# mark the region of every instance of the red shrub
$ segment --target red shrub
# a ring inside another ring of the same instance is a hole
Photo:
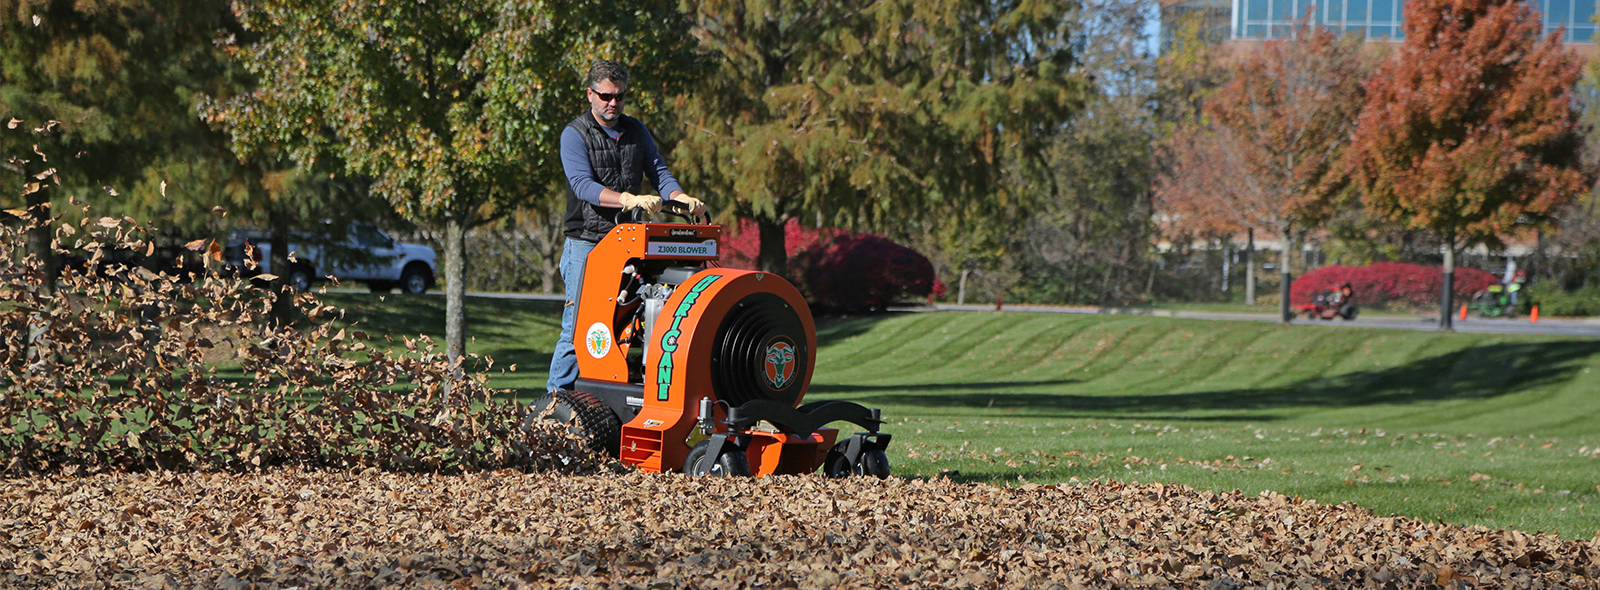
[[[1332,289],[1345,282],[1351,283],[1357,304],[1364,306],[1393,306],[1430,308],[1438,306],[1442,275],[1442,267],[1393,262],[1384,262],[1361,267],[1327,266],[1313,270],[1296,279],[1291,286],[1291,302],[1296,305],[1309,304],[1314,293],[1326,289]],[[1474,294],[1497,282],[1498,277],[1477,268],[1459,267],[1455,271],[1453,291],[1458,301],[1465,301]]]
[[[739,222],[738,232],[723,241],[720,262],[724,267],[748,270],[757,270],[757,261],[759,253],[759,228],[753,220],[744,219]],[[785,235],[786,253],[791,260],[801,252],[838,233],[838,230],[808,228],[803,226],[798,219],[790,218],[785,225]]]
[[[843,310],[879,307],[898,301],[944,296],[947,287],[936,277],[931,261],[916,251],[877,235],[852,233],[834,229],[815,229],[802,226],[798,220],[790,219],[785,226],[786,248],[791,279],[814,307]],[[755,270],[759,251],[759,229],[753,221],[741,220],[737,234],[724,240],[721,264],[726,267]]]
[[[877,235],[842,233],[803,252],[793,260],[800,287],[811,303],[820,307],[842,310],[880,308],[894,302],[914,298],[925,298],[941,288],[930,260],[914,250]]]

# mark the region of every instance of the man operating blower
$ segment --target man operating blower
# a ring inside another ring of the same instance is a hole
[[[619,223],[635,221],[639,212],[656,213],[662,208],[662,196],[640,194],[647,179],[659,195],[688,204],[694,216],[704,213],[704,203],[684,193],[668,169],[648,129],[640,121],[624,114],[629,75],[626,66],[611,60],[596,61],[587,73],[586,90],[590,110],[567,125],[560,139],[560,157],[568,183],[564,247],[559,269],[566,290],[560,335],[553,352],[546,390],[571,389],[579,376],[574,341],[577,305],[587,258],[594,245]]]
[[[704,204],[683,194],[660,157],[647,128],[621,112],[627,88],[627,70],[614,62],[600,61],[590,69],[586,86],[591,111],[569,124],[562,134],[561,155],[569,183],[565,246],[560,269],[567,286],[561,336],[553,355],[547,394],[534,402],[525,420],[551,419],[584,439],[590,448],[649,473],[678,472],[694,475],[744,476],[791,475],[819,471],[831,477],[891,475],[886,448],[893,436],[883,431],[881,411],[844,400],[803,401],[816,361],[817,342],[814,320],[802,293],[782,277],[759,271],[725,268],[715,265],[724,230],[704,217]],[[634,219],[641,213],[667,212],[684,218],[682,223]],[[639,193],[647,180],[670,201]],[[846,422],[861,430],[846,433],[828,425]]]

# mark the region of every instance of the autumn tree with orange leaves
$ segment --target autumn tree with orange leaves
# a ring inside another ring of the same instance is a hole
[[[1285,243],[1281,267],[1283,285],[1279,309],[1285,321],[1292,319],[1288,293],[1293,255],[1300,238],[1329,218],[1334,197],[1344,188],[1344,177],[1336,172],[1361,109],[1363,72],[1358,39],[1338,36],[1325,29],[1301,26],[1292,39],[1271,41],[1234,64],[1230,81],[1215,92],[1204,106],[1205,122],[1176,131],[1167,147],[1171,163],[1156,187],[1165,211],[1185,229],[1224,231],[1262,229],[1278,235]]]
[[[1405,10],[1405,42],[1396,58],[1385,62],[1368,87],[1369,102],[1362,113],[1347,165],[1369,211],[1411,229],[1431,232],[1442,240],[1444,257],[1440,328],[1450,330],[1454,254],[1458,249],[1479,244],[1501,246],[1503,237],[1518,228],[1544,225],[1589,184],[1580,162],[1581,142],[1571,95],[1580,75],[1581,61],[1562,47],[1560,33],[1541,39],[1540,19],[1528,3],[1511,0],[1412,0]]]

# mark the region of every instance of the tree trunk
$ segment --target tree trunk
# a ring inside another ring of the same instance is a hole
[[[1232,253],[1231,246],[1225,243],[1222,249],[1222,261],[1220,289],[1223,293],[1229,292],[1230,282],[1231,260]]]
[[[40,287],[42,294],[54,294],[60,270],[54,250],[51,246],[50,203],[48,196],[49,187],[26,195],[25,203],[29,213],[31,225],[25,234],[26,250],[24,256],[33,255],[39,262],[43,275]],[[40,349],[40,342],[48,332],[51,321],[46,314],[36,312],[29,315],[28,328],[23,357],[30,374],[37,369],[48,370],[50,363],[41,363],[45,355]]]
[[[536,243],[540,270],[541,290],[545,293],[562,293],[558,286],[559,262],[562,252],[564,237],[562,226],[558,224],[547,224],[529,233]]]
[[[274,295],[269,321],[277,326],[287,326],[292,320],[294,294],[288,283],[292,263],[288,259],[290,252],[290,240],[289,221],[286,214],[275,207],[269,214],[270,263],[268,270],[277,277],[270,286]]]
[[[972,270],[968,269],[964,269],[961,274],[958,291],[958,304],[963,306],[967,290],[967,279]]]
[[[49,195],[49,188],[43,188],[26,196],[25,203],[31,217],[31,227],[26,231],[27,253],[35,256],[40,263],[44,275],[42,287],[45,293],[54,293],[55,284],[60,274],[60,267],[54,251],[51,246],[52,232],[50,223],[51,209]]]
[[[1539,275],[1550,272],[1546,235],[1543,230],[1537,230],[1536,235],[1536,241],[1531,264],[1525,266],[1524,274],[1529,284],[1533,283]]]
[[[1295,252],[1295,242],[1292,232],[1292,226],[1286,226],[1282,232],[1284,242],[1283,251],[1280,261],[1281,282],[1280,287],[1280,314],[1283,324],[1292,322],[1294,315],[1290,300],[1291,296],[1292,274],[1291,265]]]
[[[1247,244],[1244,251],[1245,281],[1245,304],[1252,306],[1256,305],[1256,282],[1254,274],[1255,267],[1253,257],[1254,251],[1253,228],[1247,228]]]
[[[1441,311],[1439,325],[1440,330],[1447,331],[1453,331],[1452,314],[1453,300],[1454,238],[1448,236],[1445,240],[1444,263],[1441,290]]]
[[[776,220],[763,216],[757,215],[756,220],[759,231],[759,248],[757,265],[762,271],[782,276],[787,278],[787,255],[786,250],[785,219],[780,218]]]
[[[449,216],[446,220],[446,233],[444,242],[445,256],[446,333],[445,346],[447,357],[452,364],[457,363],[464,354],[466,338],[465,329],[467,320],[464,300],[466,263],[464,255],[467,224],[460,214]]]

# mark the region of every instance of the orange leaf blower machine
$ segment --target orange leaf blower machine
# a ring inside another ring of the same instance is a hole
[[[810,310],[798,291],[783,278],[767,273],[715,267],[723,228],[707,223],[623,223],[614,228],[590,253],[580,290],[574,339],[580,374],[573,391],[557,391],[536,403],[535,412],[580,428],[593,446],[647,472],[681,471],[696,475],[801,474],[819,469],[834,477],[856,474],[888,476],[890,467],[884,451],[892,436],[880,432],[880,412],[845,400],[802,403],[816,359],[816,333]],[[824,426],[842,421],[865,429],[840,440],[838,430]],[[687,218],[676,202],[666,201],[666,211]]]

